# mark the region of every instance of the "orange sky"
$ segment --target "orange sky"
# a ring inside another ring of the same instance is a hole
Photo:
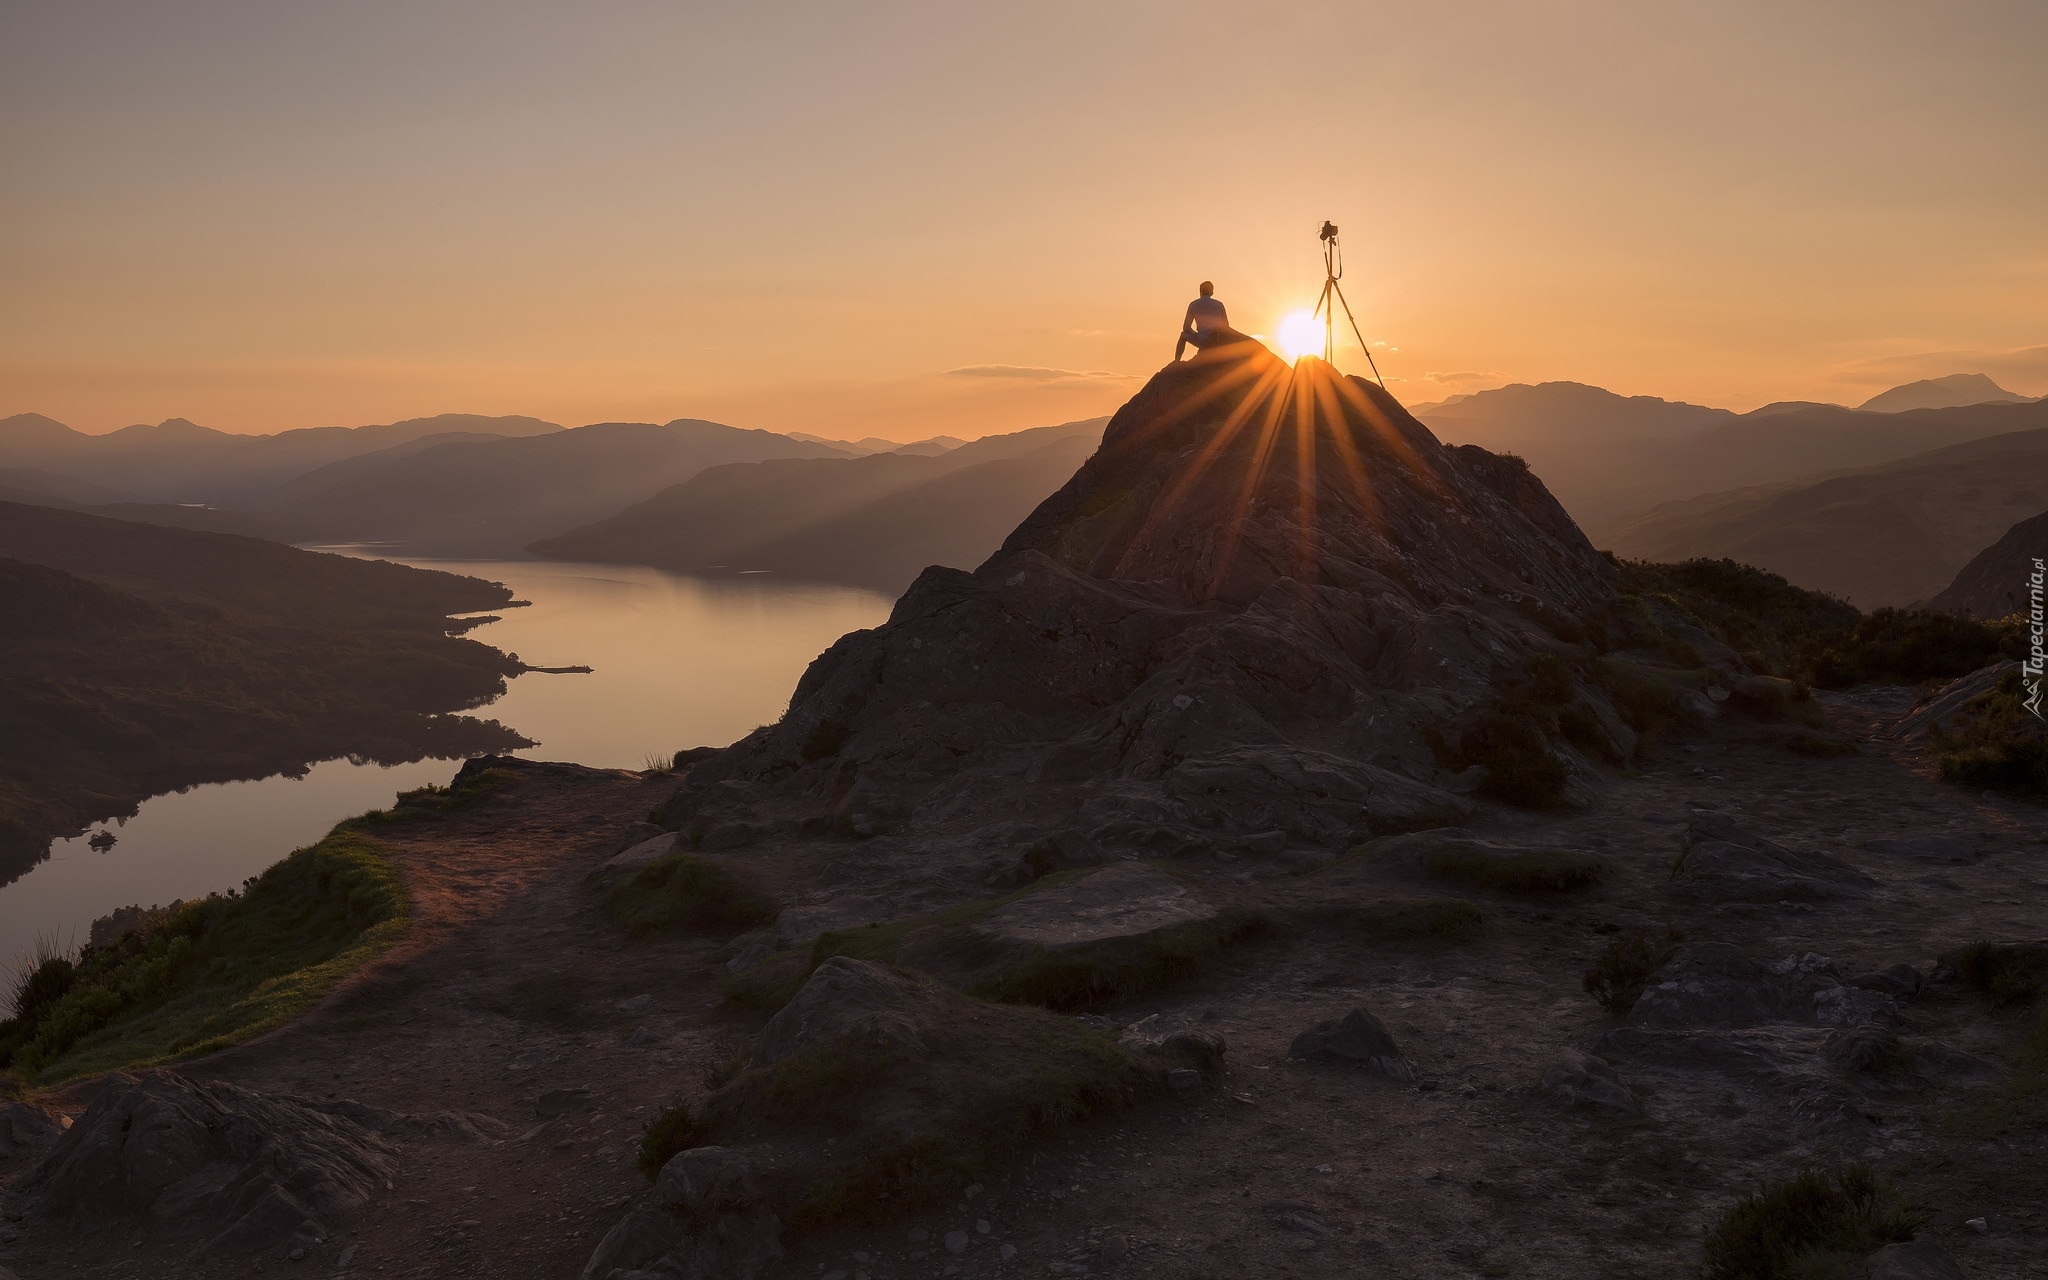
[[[326,4],[21,1],[0,12],[0,414],[36,410],[92,432],[176,415],[236,432],[380,421],[444,411],[533,414],[566,423],[687,416],[837,436],[976,435],[1107,412],[1168,357],[1181,308],[1204,276],[1253,332],[1315,298],[1319,220],[1344,227],[1350,296],[1395,393],[1413,403],[1504,382],[1560,378],[1740,409],[1783,397],[1851,401],[1910,378],[1979,370],[2026,394],[2048,390],[2048,5],[2011,3],[1352,3],[714,4],[704,0],[408,0]]]

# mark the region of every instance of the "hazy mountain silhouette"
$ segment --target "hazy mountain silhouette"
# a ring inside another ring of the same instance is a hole
[[[528,544],[617,512],[714,465],[776,458],[843,457],[843,451],[764,431],[741,429],[705,421],[682,419],[667,423],[603,423],[521,438],[406,445],[369,457],[353,458],[301,476],[264,497],[257,507],[305,522],[324,540],[389,542],[417,554],[492,556],[521,553]]]
[[[2024,403],[2035,399],[2005,390],[1984,374],[1957,374],[1917,381],[1894,387],[1867,400],[1858,408],[1868,412],[1899,412],[1916,409],[1957,407],[1985,403]]]
[[[2010,410],[2039,424],[2035,429],[1988,437],[1837,475],[1703,496],[1663,506],[1616,532],[1609,545],[1620,555],[1655,560],[1724,556],[1780,573],[1796,585],[1837,594],[1864,608],[1914,603],[1940,592],[1965,564],[2018,520],[2048,508],[2048,403],[2011,406],[1984,405],[1947,413]]]
[[[35,468],[0,468],[0,500],[50,506],[80,507],[137,501],[136,496],[119,490]]]
[[[789,459],[712,468],[614,516],[533,545],[534,552],[556,558],[647,564],[678,571],[768,571],[779,575],[868,586],[894,594],[932,563],[968,567],[988,556],[1024,515],[1066,480],[1099,443],[1105,418],[982,438],[934,456],[898,451],[847,459]]]
[[[1999,540],[1972,558],[1945,589],[1927,602],[1932,607],[1989,619],[2029,612],[2034,602],[2031,589],[2037,559],[2048,560],[2048,511],[2013,524]]]
[[[1424,408],[1417,415],[1445,439],[1518,453],[1525,458],[1596,543],[1605,546],[1659,504],[1891,461],[1961,441],[2045,425],[2033,403],[1992,404],[1880,414],[1813,403],[1779,402],[1744,414],[1646,397],[1626,398],[1578,383],[1507,387]]]
[[[901,443],[877,437],[869,437],[854,441],[839,440],[803,432],[788,432],[791,439],[831,446],[855,455],[878,453],[898,453],[937,456],[968,443],[961,438],[943,435],[907,443]]]
[[[433,436],[464,432],[474,437],[505,438],[560,432],[561,426],[532,418],[450,414],[371,426],[303,428],[269,435],[240,435],[217,431],[177,418],[153,425],[135,425],[101,435],[82,434],[40,414],[24,414],[0,420],[0,467],[38,469],[126,491],[135,498],[174,503],[199,502],[223,506],[241,505],[293,478],[342,459]]]

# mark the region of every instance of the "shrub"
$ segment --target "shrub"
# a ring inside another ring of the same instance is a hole
[[[1242,911],[1226,910],[1213,920],[1153,932],[1142,937],[1085,947],[1034,951],[970,987],[971,992],[1009,1003],[1026,1003],[1063,1011],[1098,1009],[1140,996],[1199,971],[1221,948],[1257,927],[1258,919]]]
[[[2048,731],[2026,706],[2027,691],[2018,671],[2008,672],[1993,690],[1970,700],[1962,709],[1952,729],[1930,735],[1930,749],[1942,778],[1968,786],[2001,790],[2040,800],[2048,800]]]
[[[1492,891],[1521,893],[1566,892],[1588,887],[1605,877],[1607,866],[1605,860],[1584,851],[1563,849],[1532,849],[1503,854],[1455,844],[1426,853],[1422,865],[1432,875]]]
[[[1933,610],[1880,608],[1859,621],[1851,633],[1817,653],[1810,664],[1813,683],[1830,689],[1880,681],[1911,684],[1963,676],[2005,656],[2020,656],[2017,622],[1987,622]]]
[[[772,900],[741,882],[721,866],[694,854],[672,853],[627,876],[609,889],[606,902],[613,915],[631,932],[641,935],[655,935],[680,925],[713,932],[738,933],[772,922],[777,913]]]
[[[1693,716],[1683,692],[1685,678],[1674,673],[1660,672],[1623,658],[1602,657],[1593,664],[1594,679],[1606,692],[1622,720],[1641,735],[1690,723]]]
[[[1951,956],[1943,958],[1966,984],[2002,1005],[2032,999],[2048,987],[2048,944],[2005,944],[1977,941]]]
[[[1697,651],[1670,636],[1647,606],[1653,603],[1700,628],[1748,658],[1754,668],[1781,676],[1803,676],[1813,653],[1844,638],[1856,627],[1862,615],[1853,605],[1834,597],[1794,586],[1781,576],[1724,558],[1716,560],[1698,559],[1677,563],[1622,562],[1621,585],[1626,597],[1625,629],[1630,641],[1653,650],[1682,667],[1697,668],[1704,665]]]
[[[1765,1185],[1733,1207],[1708,1234],[1704,1251],[1703,1280],[1845,1280],[1860,1274],[1861,1258],[1881,1246],[1910,1240],[1923,1219],[1908,1209],[1897,1191],[1865,1167],[1854,1166],[1835,1171],[1808,1170],[1788,1179]]]
[[[1583,977],[1582,985],[1611,1015],[1622,1016],[1629,1012],[1652,976],[1670,960],[1684,937],[1674,931],[1659,940],[1638,934],[1625,935],[1609,942]]]
[[[700,1132],[691,1108],[685,1099],[678,1097],[648,1121],[644,1127],[636,1158],[637,1168],[652,1182],[671,1158],[699,1143]]]
[[[1476,938],[1483,930],[1484,917],[1478,908],[1465,900],[1452,898],[1434,898],[1404,902],[1365,909],[1356,917],[1360,930],[1371,938],[1390,941],[1410,941],[1429,940],[1463,942]]]
[[[216,895],[147,912],[141,926],[111,945],[83,950],[66,982],[54,961],[42,964],[22,985],[30,1000],[0,1028],[0,1063],[43,1085],[108,1070],[146,1066],[213,1051],[281,1024],[308,1008],[339,979],[390,944],[403,930],[409,910],[401,879],[377,842],[345,822],[318,844],[297,851],[250,880],[241,894]]]
[[[1982,1140],[1998,1137],[2019,1124],[2033,1127],[2048,1122],[2048,1013],[2036,1018],[2013,1057],[2014,1075],[1999,1088],[1983,1090],[1946,1118],[1946,1128],[1959,1136]]]

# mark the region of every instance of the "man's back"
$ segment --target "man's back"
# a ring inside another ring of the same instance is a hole
[[[1228,327],[1227,313],[1223,303],[1214,297],[1205,295],[1196,299],[1189,304],[1184,322],[1186,326],[1199,333]]]

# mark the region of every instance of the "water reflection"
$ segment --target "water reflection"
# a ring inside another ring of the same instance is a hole
[[[779,716],[807,663],[844,632],[879,624],[891,606],[884,596],[852,589],[788,584],[757,576],[720,580],[686,579],[651,569],[542,562],[405,560],[503,582],[531,606],[509,610],[469,634],[538,666],[589,665],[591,675],[521,675],[482,715],[505,722],[539,744],[520,755],[607,767],[643,768],[648,759],[696,745],[722,745]],[[337,760],[316,764],[307,776],[210,785],[149,799],[127,822],[109,825],[117,841],[103,853],[88,847],[93,833],[53,844],[50,859],[0,891],[0,957],[11,958],[40,938],[83,943],[92,920],[121,905],[162,903],[236,886],[293,849],[318,839],[340,818],[389,804],[395,792],[449,779],[456,764],[432,760],[390,767]],[[397,559],[374,548],[329,548],[342,553]]]

